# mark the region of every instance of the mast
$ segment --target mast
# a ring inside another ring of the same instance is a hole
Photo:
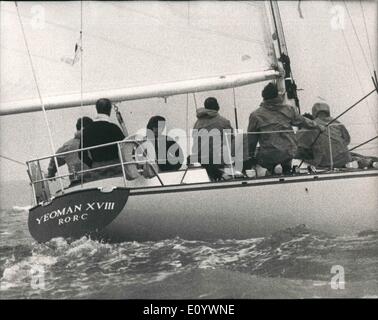
[[[278,81],[278,87],[286,90],[286,97],[291,104],[295,105],[300,114],[300,105],[299,100],[297,94],[297,87],[292,75],[291,65],[286,42],[280,13],[279,8],[277,1],[269,0],[269,10],[271,14],[273,29],[273,38],[275,45],[276,55],[278,56],[278,60],[282,65],[285,74],[284,78],[280,78]]]

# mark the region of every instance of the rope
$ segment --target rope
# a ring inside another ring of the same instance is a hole
[[[334,167],[333,157],[332,146],[331,135],[330,128],[328,125],[327,127],[328,142],[329,146],[330,162],[330,170],[333,171]]]
[[[34,81],[37,91],[38,95],[41,105],[44,117],[45,122],[47,127],[50,144],[54,158],[54,163],[55,161],[56,168],[58,175],[60,175],[59,170],[58,162],[56,157],[55,156],[55,148],[52,135],[51,129],[48,120],[47,115],[38,83],[38,82],[32,59],[31,53],[29,48],[27,40],[26,35],[22,21],[17,1],[15,1],[15,4],[17,13],[21,28],[26,49],[27,49],[28,56],[30,64],[32,71]],[[61,180],[62,179],[59,179],[62,192],[63,192],[63,184]]]
[[[193,93],[193,97],[196,110],[198,109],[197,105],[197,101],[196,98],[195,93]]]
[[[119,110],[118,106],[115,104],[113,104],[113,107],[115,111],[116,117],[123,133],[125,137],[127,137],[129,136],[128,131],[122,116],[121,112]]]
[[[238,115],[237,111],[236,98],[235,88],[233,86],[232,91],[233,89],[233,96],[234,108],[235,122],[235,126],[237,130],[239,128],[238,123]]]
[[[26,166],[26,164],[22,162],[11,158],[6,156],[0,155],[0,157],[15,163],[19,164],[23,166]]]

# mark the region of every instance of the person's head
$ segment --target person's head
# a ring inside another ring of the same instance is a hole
[[[150,118],[147,125],[147,130],[151,130],[155,135],[163,134],[162,133],[165,127],[166,119],[163,117],[158,115]]]
[[[98,100],[97,99],[96,105],[96,109],[98,114],[104,114],[110,116],[112,105],[110,100],[106,98],[102,98]]]
[[[220,108],[218,103],[215,97],[209,97],[205,100],[204,105],[205,109],[218,111]]]
[[[273,99],[278,97],[278,90],[277,85],[271,82],[267,85],[265,86],[262,92],[262,96],[264,100],[266,100]]]
[[[315,103],[312,108],[312,114],[314,118],[322,118],[329,117],[330,115],[330,108],[328,104],[321,102],[317,102],[319,103]]]
[[[76,123],[76,127],[77,131],[80,131],[82,127],[83,129],[89,126],[93,121],[91,118],[85,116],[83,117],[78,119]]]

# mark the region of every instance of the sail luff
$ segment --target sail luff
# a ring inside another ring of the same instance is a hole
[[[248,85],[273,79],[276,79],[281,76],[279,72],[275,70],[267,70],[263,71],[228,75],[199,79],[181,81],[150,85],[92,92],[83,94],[82,99],[80,93],[77,94],[44,98],[44,105],[46,110],[50,110],[70,108],[90,105],[94,105],[97,99],[102,98],[107,98],[114,102],[118,102],[142,99],[155,98],[165,98],[170,96],[203,91],[220,90]],[[0,104],[0,116],[24,113],[41,111],[40,100],[33,99],[14,102],[4,103]]]

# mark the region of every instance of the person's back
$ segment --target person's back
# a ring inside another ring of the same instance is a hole
[[[99,99],[96,104],[96,108],[98,115],[91,125],[84,129],[83,134],[83,146],[84,148],[123,140],[125,137],[121,129],[115,124],[110,121],[111,103],[108,99]],[[88,153],[85,153],[84,160],[91,168],[93,163],[99,163],[115,161],[119,159],[118,152],[118,148],[116,144],[99,148],[94,148],[89,151],[90,157],[88,157]]]
[[[291,106],[283,104],[283,98],[278,95],[278,91],[276,85],[270,83],[264,89],[262,94],[264,99],[259,108],[250,115],[248,128],[249,152],[253,159],[257,144],[259,141],[260,147],[256,157],[259,164],[273,172],[275,166],[281,164],[285,173],[289,173],[291,169],[291,162],[297,150],[297,144],[295,135],[292,126],[296,126],[300,125],[308,129],[315,129],[320,128],[315,122],[305,118],[301,115]]]
[[[84,131],[84,147],[95,146],[122,140],[125,138],[122,132],[119,127],[115,124],[105,121],[99,120],[95,120],[91,126]],[[118,158],[118,152],[117,145],[112,145],[104,147],[92,149],[90,152],[94,162],[99,162],[112,160]]]
[[[204,108],[200,108],[197,110],[196,117],[197,115],[197,120],[194,126],[194,129],[199,129],[197,130],[204,129],[208,131],[209,131],[213,129],[219,129],[222,133],[224,129],[231,129],[232,131],[232,127],[230,121],[223,117],[215,110],[211,110]]]
[[[224,140],[224,134],[231,134],[233,130],[230,121],[223,117],[219,113],[219,106],[215,98],[207,98],[205,102],[205,107],[197,109],[196,116],[197,116],[197,120],[193,127],[195,135],[194,140],[193,151],[198,154],[200,162],[205,164],[214,162],[214,156],[219,156],[220,162],[214,164],[224,164],[223,154],[224,144],[227,144]],[[219,144],[214,142],[213,136],[215,138],[219,138]],[[206,150],[206,154],[202,154],[200,150]],[[233,137],[229,136],[229,141],[231,141]],[[231,152],[231,142],[229,146]]]
[[[229,148],[228,153],[232,155],[233,136],[232,138],[233,129],[229,120],[223,117],[219,113],[219,106],[217,100],[212,97],[205,99],[204,108],[197,109],[197,120],[193,128],[193,137],[194,141],[193,148],[193,154],[207,171],[211,179],[218,180],[222,177],[222,173],[218,169],[229,163],[231,159],[227,161],[224,157],[224,148]],[[226,138],[229,141],[225,141]]]
[[[334,167],[344,167],[347,163],[353,161],[347,145],[350,143],[350,136],[346,128],[338,121],[334,121],[330,114],[330,109],[328,105],[324,103],[316,103],[313,107],[312,112],[313,116],[318,124],[325,126],[332,121],[333,121],[328,127],[326,131],[321,134],[312,147],[313,157],[313,164],[320,167],[331,167],[331,150],[332,150],[332,163]],[[330,150],[329,139],[331,142],[331,148]],[[330,133],[330,140],[329,138],[329,132]]]
[[[76,127],[76,131],[73,138],[64,143],[57,151],[56,153],[62,153],[69,152],[69,153],[57,157],[58,166],[67,165],[69,173],[76,173],[82,170],[89,169],[85,163],[82,163],[77,152],[70,152],[76,150],[80,149],[81,133],[81,127],[85,128],[91,125],[94,122],[88,117],[84,117],[77,120]],[[54,177],[57,171],[55,160],[52,158],[50,161],[48,169],[48,177]],[[70,178],[71,183],[79,179],[73,174]]]

